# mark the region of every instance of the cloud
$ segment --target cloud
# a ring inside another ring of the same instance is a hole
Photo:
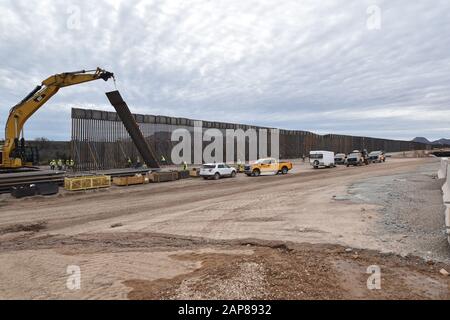
[[[51,74],[100,66],[117,74],[118,88],[134,112],[253,124],[326,133],[355,134],[388,138],[411,139],[416,136],[428,136],[431,140],[450,135],[448,122],[450,94],[450,43],[444,39],[450,32],[450,4],[446,0],[428,1],[326,1],[220,0],[88,1],[5,0],[0,3],[0,40],[2,44],[0,51],[0,126],[4,126],[10,107],[19,101],[37,84]],[[101,81],[63,89],[27,122],[26,133],[29,138],[45,136],[55,139],[70,139],[70,106],[110,110],[104,92],[114,89],[114,84]],[[381,10],[381,30],[369,30],[367,8],[375,3]]]

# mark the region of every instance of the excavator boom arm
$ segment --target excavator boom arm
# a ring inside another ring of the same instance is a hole
[[[1,167],[15,168],[23,165],[22,160],[16,157],[12,154],[14,149],[18,147],[17,142],[23,129],[25,122],[61,88],[101,79],[105,81],[111,78],[114,78],[114,74],[99,68],[95,70],[71,72],[54,75],[43,81],[41,85],[37,87],[31,92],[18,104],[11,109],[6,125],[5,132],[5,143],[3,147]]]

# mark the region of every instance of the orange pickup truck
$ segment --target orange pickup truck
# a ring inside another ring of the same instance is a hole
[[[293,168],[293,164],[290,162],[280,162],[273,158],[267,158],[265,159],[260,159],[253,164],[245,166],[245,171],[244,171],[247,176],[259,176],[262,174],[270,173],[275,174],[280,174],[278,173],[287,174]]]

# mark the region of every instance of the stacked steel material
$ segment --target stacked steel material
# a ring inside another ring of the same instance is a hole
[[[0,174],[0,193],[9,193],[13,187],[16,187],[33,184],[54,183],[59,184],[63,184],[64,180],[65,172],[57,171],[52,171],[47,171],[26,172],[18,173],[12,173]]]

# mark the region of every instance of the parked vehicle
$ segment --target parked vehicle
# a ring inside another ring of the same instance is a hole
[[[338,165],[344,165],[346,161],[346,154],[342,153],[339,153],[335,155],[335,164]]]
[[[369,164],[367,155],[367,151],[364,151],[362,152],[358,150],[355,150],[347,156],[346,164],[348,168],[351,165],[356,166],[360,166],[364,164]]]
[[[205,179],[211,179],[218,180],[223,177],[233,177],[233,179],[236,175],[236,168],[231,167],[224,163],[216,163],[218,164],[212,163],[214,164],[205,164],[201,167],[200,172],[200,176],[204,178]]]
[[[280,174],[280,173],[284,175],[288,173],[293,168],[293,164],[290,162],[280,162],[273,158],[268,158],[264,159],[260,159],[253,164],[245,166],[245,172],[247,176],[259,176],[262,174],[268,174],[266,173],[275,174]]]
[[[383,151],[374,151],[369,154],[369,161],[373,163],[378,163],[385,162],[386,159],[385,154]]]
[[[320,167],[335,167],[335,157],[334,152],[326,151],[311,151],[310,154],[310,164],[315,168],[313,169],[317,169]]]

